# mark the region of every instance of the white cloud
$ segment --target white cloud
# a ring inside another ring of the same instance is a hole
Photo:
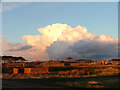
[[[35,57],[31,56],[33,57],[30,57],[31,54],[29,54],[29,50],[32,48],[28,45],[26,44],[18,43],[14,44],[9,42],[10,41],[4,41],[0,42],[1,45],[3,46],[0,48],[0,51],[2,51],[2,54],[0,55],[7,55],[18,56],[22,56],[27,59],[30,60],[35,60]],[[27,47],[29,46],[29,48]],[[1,44],[1,43],[2,43],[2,44]]]
[[[55,24],[49,25],[45,27],[41,28],[38,28],[38,31],[43,35],[25,35],[22,37],[26,42],[23,44],[14,45],[6,44],[7,45],[6,51],[4,54],[19,55],[23,56],[28,59],[31,60],[40,59],[47,60],[55,58],[65,58],[69,56],[71,56],[75,58],[92,58],[96,59],[96,57],[100,58],[103,55],[104,58],[115,57],[117,57],[117,49],[114,47],[117,47],[118,39],[114,39],[111,37],[107,35],[101,34],[103,35],[98,36],[94,34],[88,32],[88,31],[86,28],[79,25],[77,27],[73,28],[70,26],[66,24],[63,24],[57,23]],[[12,52],[8,50],[13,50]],[[32,47],[29,47],[27,46],[31,46]],[[24,48],[24,53],[23,51]],[[27,47],[27,49],[25,48]]]

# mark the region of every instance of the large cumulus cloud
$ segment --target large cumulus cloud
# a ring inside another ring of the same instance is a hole
[[[73,57],[75,59],[81,59],[79,58],[86,59],[91,59],[93,60],[104,59],[117,58],[118,56],[118,51],[116,47],[117,45],[117,43],[105,43],[94,40],[87,41],[81,40],[80,40],[76,42],[72,45],[69,44],[65,42],[61,41],[54,42],[50,47],[48,47],[46,51],[48,52],[48,54],[51,58],[58,59],[58,58],[65,59],[67,57]]]
[[[69,56],[70,56],[74,58],[92,58],[97,59],[102,58],[117,57],[117,50],[118,46],[117,45],[118,39],[114,39],[111,37],[107,35],[101,34],[103,35],[98,36],[94,34],[88,32],[88,31],[86,28],[79,25],[74,28],[66,24],[63,24],[57,23],[55,24],[49,25],[45,27],[41,28],[38,28],[38,31],[42,34],[40,35],[25,35],[22,37],[25,41],[25,43],[16,45],[10,45],[6,44],[6,51],[4,54],[8,53],[11,54],[15,54],[23,56],[30,60],[35,59],[41,59],[46,60],[60,58],[58,59],[63,59]]]

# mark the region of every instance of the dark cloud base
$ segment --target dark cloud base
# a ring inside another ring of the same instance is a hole
[[[68,44],[67,42],[61,41],[57,41],[53,43],[50,47],[47,47],[46,51],[48,54],[50,58],[59,59],[64,59],[68,57],[73,57],[75,59],[80,59],[78,58],[85,59],[89,59],[96,60],[105,59],[118,58],[118,49],[114,48],[118,45],[116,44],[110,43],[106,43],[95,41],[96,40],[90,41],[85,41],[81,40],[77,42],[76,42],[72,45]]]

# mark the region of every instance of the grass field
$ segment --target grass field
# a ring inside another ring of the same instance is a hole
[[[85,65],[87,66],[71,67],[49,67],[49,71],[51,72],[44,74],[19,74],[3,73],[2,75],[3,83],[3,87],[6,88],[9,86],[9,87],[26,87],[30,88],[35,87],[59,87],[76,88],[120,88],[120,80],[119,76],[120,72],[120,66],[116,65],[94,65],[89,66]],[[2,71],[7,71],[8,69],[6,68]],[[15,84],[18,83],[16,86],[13,84]],[[13,69],[10,69],[10,73],[11,71]]]
[[[90,77],[74,78],[67,78],[55,77],[49,78],[33,79],[13,79],[15,80],[11,79],[7,79],[7,81],[10,81],[10,83],[13,82],[19,82],[19,86],[17,87],[21,86],[20,83],[22,84],[24,83],[28,83],[34,86],[35,85],[39,85],[37,86],[43,85],[47,87],[47,86],[60,87],[75,88],[120,88],[119,85],[120,87],[120,83],[119,79],[120,79],[118,76],[105,76],[103,77]],[[7,88],[8,87],[4,87],[4,83],[5,85],[4,80],[6,79],[3,79],[3,88]],[[7,82],[8,86],[9,86],[9,83],[8,84]],[[13,86],[14,88],[14,83]]]

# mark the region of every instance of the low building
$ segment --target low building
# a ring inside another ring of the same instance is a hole
[[[21,74],[19,73],[26,74],[36,74],[49,73],[49,72],[48,68],[13,68],[13,74]]]
[[[54,61],[50,60],[52,61],[45,61],[38,65],[36,66],[39,67],[63,67],[64,65],[64,63],[62,63],[59,61]]]
[[[107,60],[99,60],[95,63],[98,64],[102,64],[103,65],[108,64]]]
[[[90,60],[84,59],[80,59],[75,61],[78,63],[90,63],[94,61]]]
[[[24,67],[28,65],[24,62],[13,62],[11,63],[5,63],[4,62],[3,67]]]
[[[24,73],[29,74],[40,74],[45,73],[49,73],[48,68],[24,68]]]
[[[13,74],[18,74],[19,73],[19,69],[17,68],[13,68]]]
[[[96,62],[92,62],[89,64],[93,65],[91,64],[96,64]]]
[[[110,63],[113,64],[120,64],[120,59],[113,59],[109,60]]]

